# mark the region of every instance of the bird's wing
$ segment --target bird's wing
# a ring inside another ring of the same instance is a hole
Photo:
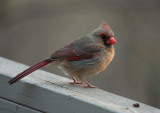
[[[87,37],[84,37],[80,39],[75,41],[69,45],[65,46],[64,48],[60,49],[53,54],[51,55],[51,59],[61,60],[74,61],[83,60],[88,59],[94,57],[94,56],[99,54],[99,53],[102,49],[103,47],[97,44],[92,41]]]

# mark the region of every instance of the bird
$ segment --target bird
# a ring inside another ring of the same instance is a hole
[[[72,77],[73,81],[74,82],[68,82],[73,85],[76,84],[81,84],[85,88],[97,88],[97,86],[95,86],[86,81],[85,78],[86,78],[90,76],[96,75],[104,70],[112,60],[115,54],[113,45],[117,43],[114,37],[114,34],[111,28],[106,22],[102,22],[99,27],[94,30],[90,33],[82,37],[81,37],[60,49],[56,51],[48,58],[32,66],[19,74],[7,82],[10,84],[10,85],[18,81],[24,77],[38,69],[39,69],[51,63],[56,66],[58,66],[63,72],[64,70],[65,75]],[[78,78],[80,81],[75,80]]]

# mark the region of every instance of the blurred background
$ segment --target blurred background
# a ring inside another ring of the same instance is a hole
[[[105,71],[94,77],[88,78],[88,81],[102,89],[122,96],[148,104],[155,107],[160,108],[160,36],[160,0],[112,0],[53,0],[2,0],[0,2],[0,56],[11,59],[28,65],[32,65],[48,57],[56,50],[60,48],[81,36],[89,33],[101,24],[102,21],[106,21],[111,27],[115,34],[115,37],[118,43],[115,47],[116,54],[114,59]],[[64,75],[61,71],[54,66],[49,66],[42,69],[60,75]]]

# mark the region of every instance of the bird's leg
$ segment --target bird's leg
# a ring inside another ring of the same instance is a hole
[[[72,76],[73,82],[68,82],[73,85],[74,84],[83,84],[84,82],[79,81],[81,82],[78,81],[73,77]]]
[[[87,85],[82,87],[87,88],[99,88],[96,86],[94,86],[87,82],[88,81],[83,80],[86,84]]]

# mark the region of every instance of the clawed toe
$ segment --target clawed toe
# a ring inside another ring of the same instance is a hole
[[[75,82],[68,82],[72,85],[77,84],[84,84],[84,82],[81,82],[77,81]]]
[[[87,88],[99,88],[96,86],[94,86],[89,83],[86,81],[84,81],[86,84],[87,85],[82,87]]]
[[[82,81],[78,81],[73,77],[72,76],[73,82],[70,82],[68,83],[72,85],[77,84],[86,84],[86,85],[82,87],[86,88],[99,88],[96,86],[94,86],[89,83],[88,82],[84,80]]]
[[[99,88],[97,86],[89,85],[87,85],[82,87],[86,88]]]
[[[77,84],[85,84],[85,82],[79,81],[78,81],[73,77],[72,76],[73,82],[68,82],[72,85]]]

